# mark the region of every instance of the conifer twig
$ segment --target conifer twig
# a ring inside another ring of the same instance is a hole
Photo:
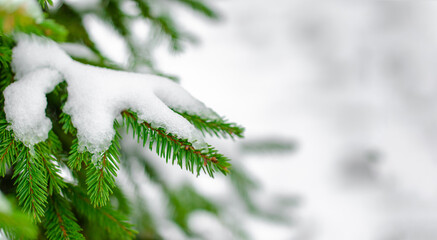
[[[144,147],[149,138],[149,147],[152,151],[155,142],[156,153],[160,156],[166,159],[167,163],[171,157],[173,165],[177,160],[177,163],[182,169],[183,165],[183,161],[185,158],[185,168],[194,173],[194,165],[196,165],[196,171],[199,176],[201,170],[213,177],[215,171],[219,171],[226,175],[229,171],[229,159],[217,152],[213,147],[209,146],[205,149],[195,149],[189,141],[178,138],[172,134],[166,133],[165,129],[152,127],[150,123],[144,122],[140,122],[136,114],[131,111],[127,110],[122,112],[124,124],[127,129],[132,128],[134,137],[137,136],[137,141],[139,142],[141,138]]]

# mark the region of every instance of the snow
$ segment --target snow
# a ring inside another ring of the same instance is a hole
[[[193,114],[206,118],[213,119],[218,118],[217,114],[193,97],[177,84],[165,78],[159,76],[106,69],[80,63],[71,59],[55,42],[35,36],[19,35],[17,39],[18,44],[13,50],[13,58],[12,65],[18,81],[8,86],[5,92],[5,112],[14,132],[20,140],[31,146],[37,142],[45,140],[50,129],[50,121],[45,115],[46,100],[43,95],[52,90],[60,81],[61,75],[67,83],[68,98],[63,111],[71,116],[72,122],[77,129],[80,150],[87,150],[92,153],[97,154],[106,150],[110,145],[115,133],[113,126],[114,120],[120,116],[120,112],[126,109],[130,109],[138,113],[139,119],[150,123],[155,128],[163,128],[182,139],[187,139],[196,149],[202,149],[207,146],[200,132],[183,117],[171,110]]]
[[[51,122],[45,115],[45,109],[47,106],[47,102],[45,94],[51,92],[55,87],[62,80],[62,76],[56,71],[48,68],[43,68],[27,74],[21,77],[20,80],[12,84],[4,90],[5,104],[4,111],[5,111],[7,119],[11,124],[11,126],[17,138],[29,147],[37,143],[46,139],[51,128]]]

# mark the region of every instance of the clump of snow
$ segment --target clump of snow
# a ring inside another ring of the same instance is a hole
[[[43,68],[26,74],[20,78],[20,80],[7,87],[4,92],[5,102],[4,110],[8,121],[11,125],[16,137],[29,147],[37,143],[46,139],[52,126],[50,121],[45,114],[45,110],[47,106],[47,102],[45,94],[51,92],[55,87],[62,80],[62,76],[56,71],[48,68]]]
[[[19,139],[30,144],[34,144],[45,139],[50,129],[50,122],[45,116],[46,101],[44,97],[45,93],[50,92],[59,81],[61,75],[67,83],[68,98],[63,111],[71,116],[73,125],[77,128],[77,132],[80,148],[96,154],[105,151],[110,145],[115,133],[113,126],[114,121],[123,110],[130,109],[138,113],[139,120],[151,123],[154,128],[161,127],[180,138],[186,139],[199,149],[205,148],[206,144],[200,132],[184,118],[170,109],[212,119],[218,118],[217,114],[193,97],[177,84],[165,78],[156,75],[142,74],[106,69],[80,63],[73,60],[53,41],[34,36],[20,35],[17,39],[17,45],[13,50],[13,58],[12,65],[18,81],[10,85],[5,92],[5,105],[7,118]]]

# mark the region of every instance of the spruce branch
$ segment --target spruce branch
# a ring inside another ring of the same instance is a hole
[[[44,166],[45,171],[48,178],[48,191],[49,195],[51,195],[55,193],[60,193],[61,189],[61,188],[65,187],[65,183],[60,175],[60,168],[52,162],[56,160],[52,155],[43,154],[45,155],[41,156],[42,162]]]
[[[140,122],[136,114],[131,111],[127,110],[122,112],[124,126],[128,129],[131,127],[134,138],[136,137],[139,143],[141,138],[144,147],[148,139],[149,141],[149,149],[152,150],[155,143],[155,150],[159,156],[165,158],[167,163],[171,159],[173,165],[176,161],[181,168],[185,165],[186,169],[193,173],[195,168],[198,176],[201,170],[213,177],[215,171],[219,171],[226,175],[229,171],[229,159],[219,153],[213,147],[209,146],[205,149],[195,149],[190,142],[184,139],[180,139],[173,135],[168,133],[162,128],[155,128],[146,122]]]
[[[166,194],[169,202],[173,209],[169,209],[171,216],[173,220],[185,233],[189,235],[193,235],[193,233],[189,227],[189,218],[192,213],[200,210],[208,212],[217,216],[218,214],[218,206],[213,202],[204,196],[198,193],[193,187],[188,185],[183,185],[180,189],[174,190],[166,189],[165,195]]]
[[[12,50],[10,47],[6,46],[4,46],[0,45],[0,67],[3,69],[9,70],[10,66],[10,62],[12,61]]]
[[[45,217],[44,226],[46,229],[46,235],[49,240],[85,240],[84,236],[80,233],[82,229],[79,225],[71,209],[69,202],[60,195],[55,194],[49,198],[47,208],[45,213]]]
[[[227,138],[228,136],[233,139],[234,137],[243,138],[244,128],[234,123],[228,123],[226,119],[212,120],[203,118],[199,116],[186,113],[182,112],[174,111],[176,112],[184,117],[205,135],[206,133],[212,136],[222,137]]]
[[[14,136],[12,131],[6,130],[9,125],[5,119],[0,119],[0,176],[4,177],[6,173],[6,170],[12,166],[16,159],[18,146],[21,148],[25,147],[20,143],[15,141]]]
[[[151,25],[155,28],[161,33],[168,37],[169,39],[172,50],[177,51],[181,51],[183,48],[181,42],[185,36],[179,29],[176,25],[172,18],[168,15],[156,15],[153,13],[148,1],[140,0],[134,0],[143,17],[150,21]]]
[[[91,161],[91,155],[89,152],[83,151],[79,151],[79,145],[78,140],[76,137],[73,141],[69,155],[67,164],[71,169],[75,170],[80,171],[82,167],[82,163],[89,164],[87,163]]]
[[[121,36],[125,36],[129,35],[130,32],[127,25],[124,21],[125,14],[121,9],[121,1],[115,0],[105,0],[101,2],[103,6],[102,6],[106,11],[103,12],[105,13],[104,17],[109,20],[109,21],[113,26],[119,33]]]
[[[85,193],[80,188],[70,185],[69,185],[65,192],[65,193],[72,202],[73,205],[79,214],[88,219],[89,221],[98,225],[106,231],[111,239],[121,240],[128,239],[133,239],[137,232],[132,229],[132,225],[127,221],[127,217],[113,209],[113,208],[109,206],[99,207],[94,207],[90,200]]]
[[[71,116],[63,112],[60,115],[59,123],[62,125],[62,129],[66,135],[67,134],[76,135],[77,131],[73,125],[71,120]]]
[[[118,165],[120,153],[119,152],[119,140],[120,136],[117,132],[108,150],[101,154],[96,161],[89,163],[87,169],[87,178],[86,182],[88,187],[87,192],[90,197],[91,201],[94,206],[99,207],[106,205],[106,204],[109,199],[109,195],[113,192],[112,190],[115,186],[115,178],[119,169]]]
[[[38,0],[38,2],[43,10],[45,11],[49,11],[48,10],[49,5],[53,6],[53,4],[52,0]]]
[[[48,182],[45,174],[45,170],[43,165],[42,160],[36,150],[33,154],[29,148],[25,147],[19,152],[15,166],[13,178],[16,178],[15,183],[17,186],[17,196],[19,203],[22,207],[23,211],[31,215],[35,222],[40,222],[43,215],[44,217],[44,211],[47,200],[47,193]]]
[[[218,19],[219,17],[218,13],[215,11],[202,0],[175,0],[185,5],[190,8],[194,11],[202,14],[207,17],[211,19]]]

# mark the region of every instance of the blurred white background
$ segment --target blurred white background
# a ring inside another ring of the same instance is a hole
[[[293,219],[289,225],[255,218],[239,212],[238,206],[231,207],[232,214],[250,233],[250,239],[343,240],[430,240],[437,239],[437,126],[437,3],[433,1],[285,0],[223,0],[212,2],[222,14],[225,21],[214,23],[182,11],[178,12],[179,21],[198,37],[200,44],[188,47],[183,54],[175,55],[168,52],[167,46],[161,46],[155,54],[159,68],[173,73],[181,78],[181,83],[189,92],[226,117],[245,126],[247,139],[265,136],[278,136],[295,139],[299,147],[291,154],[254,156],[242,155],[236,143],[228,142],[216,143],[238,164],[257,178],[262,187],[255,200],[269,208],[275,207],[270,197],[278,194],[299,197],[298,206],[283,211]],[[232,195],[224,185],[225,177],[212,180],[205,177],[196,178],[176,167],[165,166],[175,185],[189,180],[202,191],[220,201],[232,203]],[[107,29],[99,29],[99,24],[91,16],[87,24],[94,29],[96,39],[103,39],[100,45],[110,58],[121,63],[128,61],[115,37],[107,42]],[[208,223],[208,218],[200,214],[191,220],[210,239],[226,239],[233,238],[225,230]],[[144,37],[146,29],[138,26],[138,38]],[[169,233],[169,239],[178,238],[177,233]]]

